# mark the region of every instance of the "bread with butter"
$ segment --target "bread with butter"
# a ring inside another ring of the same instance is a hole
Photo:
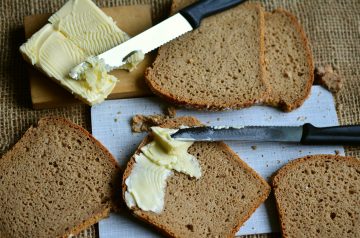
[[[0,160],[0,237],[13,238],[22,238],[35,237],[39,238],[58,237],[66,238],[77,233],[107,216],[115,204],[115,183],[119,183],[121,179],[121,174],[113,156],[95,139],[84,129],[63,118],[48,118],[41,119],[36,127],[29,128],[23,136]]]
[[[250,216],[255,210],[267,197],[270,191],[269,185],[253,170],[246,164],[223,142],[195,142],[187,151],[196,157],[201,166],[202,175],[198,180],[182,173],[176,172],[168,178],[166,188],[164,209],[160,214],[143,211],[136,206],[131,207],[131,211],[135,216],[156,228],[168,237],[233,237],[240,227]],[[169,121],[160,127],[173,128],[177,128],[181,125],[192,126],[198,126],[202,124],[193,117],[186,117],[174,122]],[[125,181],[130,175],[134,166],[135,160],[133,156],[128,163],[123,176],[122,186],[124,199],[127,188]],[[140,148],[152,141],[151,136],[147,136],[140,144],[135,154],[140,154]]]
[[[272,183],[273,187],[280,219],[282,234],[284,238],[301,237],[326,237],[330,238],[345,237],[359,237],[360,231],[360,160],[356,158],[333,155],[314,155],[297,159],[289,163],[279,170],[274,177]]]

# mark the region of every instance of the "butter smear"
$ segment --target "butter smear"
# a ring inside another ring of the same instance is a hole
[[[163,210],[167,178],[173,174],[172,170],[186,174],[197,179],[201,178],[201,169],[198,160],[192,155],[187,152],[188,149],[194,142],[184,142],[174,140],[170,135],[178,131],[175,129],[169,129],[157,127],[151,127],[155,140],[141,148],[141,153],[135,156],[135,163],[130,174],[125,182],[127,189],[125,193],[125,202],[129,208],[136,206],[145,211],[151,211],[159,214]]]

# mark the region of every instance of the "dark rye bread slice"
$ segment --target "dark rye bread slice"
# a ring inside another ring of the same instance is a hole
[[[53,118],[49,117],[41,119],[36,127],[29,128],[23,136],[0,160],[0,237],[12,238],[35,237],[39,238],[58,237],[67,237],[71,234],[77,234],[83,229],[97,222],[108,215],[110,210],[113,206],[113,187],[115,182],[120,182],[121,176],[119,169],[112,155],[95,139],[84,129],[63,118]]]
[[[294,15],[282,9],[278,9],[270,13],[265,13],[265,61],[266,69],[265,78],[270,84],[271,92],[266,101],[270,105],[279,107],[285,111],[291,111],[301,106],[310,93],[314,78],[314,70],[311,50],[306,36],[302,27]]]
[[[181,173],[175,172],[167,181],[164,210],[159,214],[151,212],[145,212],[136,207],[131,208],[133,214],[140,219],[150,224],[168,237],[233,237],[240,227],[250,216],[261,203],[268,197],[270,190],[270,186],[252,169],[246,164],[223,142],[196,142],[189,148],[188,152],[197,157],[201,165],[202,175],[199,180],[192,179]],[[162,125],[162,127],[172,128],[176,128],[182,125],[195,126],[199,126],[200,122],[190,117],[181,121],[172,122]],[[123,197],[127,188],[125,181],[130,174],[135,162],[134,157],[132,157],[129,162],[123,176]],[[138,154],[141,147],[153,140],[148,136],[143,141],[135,153]]]
[[[330,238],[345,237],[360,237],[360,160],[355,158],[332,155],[315,155],[301,158],[291,162],[279,170],[273,180],[273,185],[277,206],[279,213],[283,237],[326,237]]]
[[[194,108],[216,110],[247,107],[261,101],[268,92],[269,88],[264,80],[264,13],[260,4],[244,4],[207,18],[203,20],[199,28],[180,37],[166,44],[160,48],[152,67],[148,68],[145,75],[147,84],[154,93],[173,103]],[[173,0],[172,13],[190,3],[194,0]]]

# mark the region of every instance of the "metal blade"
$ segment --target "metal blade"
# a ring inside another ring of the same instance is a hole
[[[263,141],[286,142],[300,142],[302,135],[302,126],[298,127],[269,126],[268,126],[250,126],[241,128],[229,127],[198,127],[179,129],[179,131],[171,135],[171,137],[177,140],[186,141],[221,141],[228,140],[251,141]]]
[[[121,66],[126,63],[126,58],[136,51],[140,51],[145,54],[151,51],[189,31],[193,29],[187,20],[179,13],[177,13],[158,24],[143,32],[135,36],[123,43],[97,56],[96,56],[99,60],[103,60],[106,65],[106,68],[110,71]],[[77,66],[72,69],[69,75],[73,78],[77,79],[81,70],[88,63],[84,62]]]

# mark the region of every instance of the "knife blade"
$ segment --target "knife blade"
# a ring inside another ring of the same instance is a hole
[[[200,23],[203,18],[225,10],[244,2],[246,0],[224,0],[220,1],[216,0],[201,0],[183,9],[179,12],[147,30],[135,36],[121,44],[97,56],[92,56],[98,60],[105,62],[105,67],[108,72],[121,66],[126,63],[127,58],[135,52],[140,51],[145,54],[178,37],[200,26]],[[69,76],[74,79],[79,79],[80,74],[89,67],[89,63],[85,61],[74,67],[70,72]]]
[[[282,142],[287,141],[292,142],[296,142],[300,141],[302,134],[302,127],[293,127],[271,126],[249,126],[245,127],[196,127],[180,129],[175,133],[170,136],[176,140],[187,141],[218,141],[229,140],[252,141],[275,141]]]
[[[215,141],[234,140],[243,141],[286,142],[294,142],[304,144],[327,144],[350,145],[360,145],[360,125],[325,127],[316,127],[309,123],[307,123],[301,126],[258,126],[236,127],[196,127],[179,129],[176,133],[172,134],[171,137],[177,140],[186,141]]]

